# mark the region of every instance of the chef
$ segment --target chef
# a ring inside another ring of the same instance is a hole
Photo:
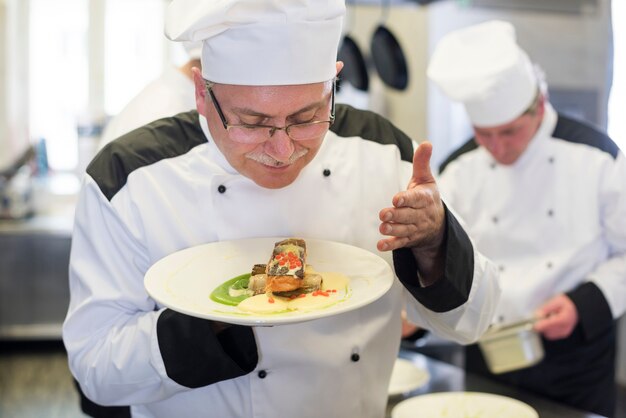
[[[202,42],[183,42],[184,51],[188,59],[182,66],[168,66],[159,77],[149,83],[117,114],[108,122],[98,145],[99,149],[118,137],[129,132],[134,129],[160,118],[195,109],[194,85],[192,78],[192,67],[201,67],[200,57]]]
[[[167,9],[166,34],[176,40],[203,41],[202,70],[193,69],[197,110],[152,123],[108,144],[88,167],[77,207],[70,265],[71,302],[62,332],[71,370],[86,397],[99,406],[121,408],[133,417],[382,417],[386,410],[388,383],[400,344],[400,315],[405,298],[414,310],[412,320],[444,337],[463,343],[473,342],[488,328],[500,293],[496,267],[475,251],[470,238],[442,202],[428,164],[433,146],[424,142],[413,156],[411,140],[380,115],[334,104],[334,81],[343,64],[335,62],[345,8],[341,0],[238,0],[224,1],[174,0]],[[240,326],[196,318],[166,308],[148,296],[142,281],[150,265],[175,251],[209,242],[269,236],[315,238],[346,243],[379,254],[393,264],[398,278],[385,295],[359,309],[307,322],[269,327]]]
[[[534,327],[543,337],[546,358],[536,366],[496,376],[492,376],[573,406],[612,417],[615,400],[615,322],[626,310],[626,158],[613,141],[590,125],[557,113],[549,103],[545,82],[540,71],[518,45],[514,27],[506,21],[490,21],[449,33],[436,46],[428,68],[428,76],[450,99],[463,103],[473,127],[474,137],[451,155],[443,164],[439,185],[443,198],[463,219],[479,250],[496,262],[501,274],[503,294],[497,309],[496,322],[502,324],[539,317]],[[470,370],[488,373],[479,350],[472,345],[467,352],[466,364]]]

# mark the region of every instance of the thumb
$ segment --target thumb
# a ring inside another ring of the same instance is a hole
[[[435,181],[430,168],[430,160],[432,153],[432,145],[429,141],[425,141],[420,143],[413,157],[413,170],[412,183],[417,185],[422,184],[433,183]]]

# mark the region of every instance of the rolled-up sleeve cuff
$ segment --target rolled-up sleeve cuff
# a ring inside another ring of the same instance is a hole
[[[238,325],[228,325],[216,333],[213,321],[193,317],[167,309],[160,314],[157,323],[157,335],[159,348],[168,377],[181,385],[191,388],[197,388],[221,381],[238,377],[249,373],[254,370],[258,362],[257,346],[252,328]]]
[[[467,234],[451,212],[445,207],[446,227],[444,246],[445,256],[445,266],[444,275],[429,287],[420,287],[418,279],[418,266],[410,248],[404,248],[393,251],[394,268],[397,276],[410,293],[425,307],[435,312],[446,312],[454,309],[467,302],[472,285],[474,268],[474,253],[472,244]]]
[[[592,340],[605,332],[610,328],[613,322],[613,318],[609,304],[602,291],[594,282],[586,282],[569,292],[567,294],[576,306],[580,323],[582,328],[584,337],[588,340]]]

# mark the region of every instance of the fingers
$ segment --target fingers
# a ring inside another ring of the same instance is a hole
[[[396,214],[393,221],[385,222],[381,223],[379,230],[383,235],[399,237],[404,236],[409,236],[415,234],[419,231],[426,231],[435,226],[433,225],[436,220],[430,217],[419,217],[415,219],[410,219],[412,215],[413,209],[395,210]],[[407,216],[407,221],[401,219]]]
[[[569,336],[573,330],[575,323],[572,322],[570,318],[562,314],[555,314],[547,318],[540,320],[535,323],[534,328],[537,332],[543,334],[546,339],[555,340],[565,338]]]
[[[561,294],[554,297],[547,302],[536,311],[537,316],[541,318],[534,325],[534,329],[538,332],[542,333],[547,339],[554,340],[568,337],[572,332],[578,321],[578,314],[575,306],[571,300],[565,295]]]
[[[419,246],[425,248],[430,248],[439,245],[443,238],[444,221],[443,220],[444,215],[440,215],[433,210],[416,210],[412,208],[397,209],[393,208],[389,208],[381,211],[381,216],[387,218],[385,214],[390,216],[394,219],[403,218],[405,215],[409,220],[405,222],[398,222],[393,220],[381,223],[379,230],[381,234],[390,237],[379,241],[378,249],[382,251],[392,250],[404,247],[414,247]]]
[[[399,249],[407,246],[410,241],[408,237],[393,237],[379,240],[377,244],[377,249],[380,251],[390,251]]]
[[[430,168],[430,161],[432,154],[432,145],[429,141],[425,141],[418,145],[413,158],[413,170],[412,183],[416,185],[433,183],[435,181]]]
[[[560,294],[555,296],[550,299],[537,309],[535,313],[537,317],[541,318],[545,317],[546,318],[553,317],[561,313],[566,312],[568,313],[577,310],[570,298],[563,294]]]
[[[435,189],[423,187],[397,193],[392,200],[394,207],[386,208],[382,209],[379,213],[379,218],[381,222],[381,233],[388,235],[398,235],[398,233],[393,233],[393,229],[400,224],[404,224],[412,226],[411,232],[424,226],[434,219],[439,218],[432,212],[439,211],[441,204]]]
[[[428,207],[438,201],[437,190],[429,186],[423,186],[421,187],[417,187],[400,192],[397,193],[392,199],[392,203],[396,209],[405,208],[420,209]],[[385,220],[381,218],[381,220]]]
[[[380,225],[379,230],[382,234],[388,236],[399,237],[408,236],[415,233],[419,229],[417,225],[413,224],[400,224],[388,223],[384,223]]]

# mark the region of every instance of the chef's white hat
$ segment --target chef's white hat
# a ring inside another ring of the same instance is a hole
[[[219,83],[243,85],[283,85],[315,83],[332,79],[336,74],[335,66],[345,7],[343,0],[172,0],[166,13],[165,32],[169,39],[179,41],[203,41],[202,56],[202,74],[205,79]]]
[[[472,124],[476,126],[494,126],[508,123],[521,115],[531,104],[537,93],[538,83],[533,66],[527,54],[518,46],[514,27],[509,22],[494,20],[451,32],[443,37],[437,45],[429,63],[427,74],[452,100],[459,101],[464,104]]]

